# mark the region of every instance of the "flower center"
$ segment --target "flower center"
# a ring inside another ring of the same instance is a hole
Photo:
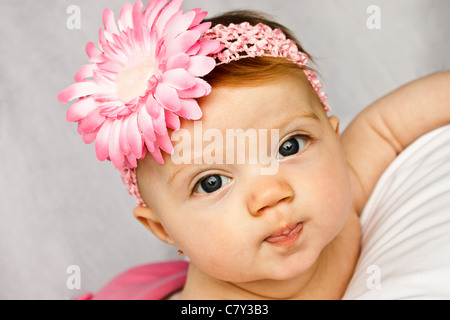
[[[130,60],[129,66],[121,71],[117,74],[115,83],[117,96],[123,103],[127,103],[137,97],[145,95],[148,88],[148,80],[157,73],[155,62],[155,59],[147,53],[144,52],[134,58],[135,59]]]

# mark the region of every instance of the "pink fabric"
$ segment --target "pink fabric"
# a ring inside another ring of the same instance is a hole
[[[185,261],[171,261],[145,265],[132,268],[115,277],[95,294],[87,293],[76,300],[161,300],[166,298],[170,295],[182,289],[186,281],[187,271],[189,263]]]

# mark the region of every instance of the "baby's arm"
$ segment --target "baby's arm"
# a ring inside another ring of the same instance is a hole
[[[342,134],[342,142],[349,166],[353,175],[355,201],[356,211],[360,214],[381,175],[398,154],[415,140],[424,134],[437,128],[450,123],[450,70],[433,74],[407,84],[375,102],[360,113]]]

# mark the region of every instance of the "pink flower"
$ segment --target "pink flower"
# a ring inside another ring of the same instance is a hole
[[[87,44],[86,49],[90,64],[81,67],[74,77],[76,82],[59,93],[58,100],[63,103],[78,99],[67,111],[66,120],[72,122],[78,122],[78,130],[86,144],[96,142],[95,148],[97,157],[100,161],[110,160],[119,171],[124,167],[133,168],[137,167],[137,159],[143,159],[148,150],[158,163],[164,163],[161,152],[173,153],[173,146],[168,134],[167,127],[177,131],[180,127],[180,117],[193,120],[201,119],[202,113],[195,99],[210,94],[211,86],[200,78],[209,73],[215,66],[215,60],[209,56],[220,48],[219,40],[200,40],[201,36],[210,28],[210,23],[201,23],[207,13],[197,9],[184,13],[181,8],[182,0],[150,0],[144,11],[142,1],[138,0],[134,5],[127,3],[122,7],[117,27],[112,10],[105,9],[103,14],[104,32],[100,28],[98,49],[92,41]]]

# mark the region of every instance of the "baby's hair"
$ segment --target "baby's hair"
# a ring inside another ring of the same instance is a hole
[[[275,80],[281,76],[309,68],[305,66],[301,66],[286,59],[275,57],[261,57],[251,58],[252,57],[219,65],[210,73],[203,78],[212,86],[229,86],[234,87],[258,85],[271,80]],[[309,60],[313,62],[312,58],[302,47],[297,39],[289,29],[282,25],[272,20],[265,14],[256,11],[246,10],[239,10],[235,11],[230,11],[220,15],[204,20],[212,23],[212,27],[221,24],[226,26],[232,24],[240,24],[247,21],[250,25],[255,26],[260,23],[264,24],[273,29],[280,29],[285,35],[289,39],[295,42],[300,52],[304,52],[309,56]]]

